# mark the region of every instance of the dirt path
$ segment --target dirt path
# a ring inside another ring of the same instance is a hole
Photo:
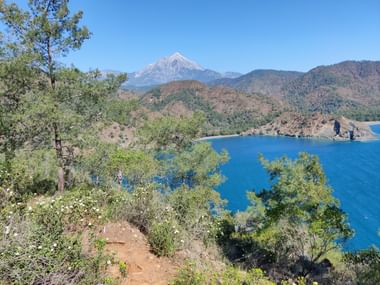
[[[151,284],[164,285],[168,284],[175,275],[179,267],[178,265],[168,258],[160,258],[151,253],[146,237],[137,229],[126,222],[114,223],[105,225],[100,236],[107,240],[106,250],[115,254],[116,260],[124,261],[128,267],[128,277],[121,282],[122,285],[146,285]],[[115,264],[110,267],[110,272],[112,276],[117,278],[121,276],[119,269],[119,265]]]

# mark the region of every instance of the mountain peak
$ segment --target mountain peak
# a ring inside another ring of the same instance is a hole
[[[175,52],[175,53],[169,56],[163,58],[159,60],[154,64],[153,65],[161,65],[171,66],[177,69],[182,69],[201,70],[205,70],[202,66],[195,62],[187,58],[182,54],[179,52]]]
[[[177,59],[183,59],[188,60],[186,57],[179,52],[176,52],[174,53],[167,58],[174,60]]]
[[[160,59],[154,63],[150,64],[143,69],[137,72],[129,74],[129,80],[127,85],[136,86],[141,86],[156,85],[178,80],[197,80],[203,82],[208,82],[222,77],[222,74],[218,72],[204,68],[196,62],[189,59],[179,52],[176,52]]]

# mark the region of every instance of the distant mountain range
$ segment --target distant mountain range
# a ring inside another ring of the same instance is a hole
[[[308,72],[284,85],[282,91],[287,101],[300,109],[308,111],[317,111],[327,113],[344,113],[349,116],[365,112],[376,111],[380,116],[380,61],[347,61],[332,65],[316,67]]]
[[[145,93],[155,87],[174,81],[195,80],[213,88],[219,86],[226,87],[236,90],[238,94],[248,94],[273,98],[281,102],[282,106],[286,106],[298,112],[319,112],[328,114],[343,115],[356,120],[380,120],[380,61],[346,61],[331,65],[316,67],[307,72],[271,70],[255,70],[244,75],[232,72],[222,73],[207,69],[195,62],[188,59],[178,52],[170,56],[161,59],[140,71],[128,74],[128,80],[124,88],[138,90]],[[182,93],[186,94],[186,86],[183,82],[179,85],[184,87]],[[218,100],[226,100],[225,95],[221,96]],[[188,96],[194,96],[192,90]],[[234,105],[233,100],[228,103]],[[217,94],[226,94],[221,91]]]
[[[169,56],[159,59],[156,63],[150,64],[141,70],[136,72],[128,73],[128,80],[125,85],[125,87],[129,87],[133,89],[133,87],[139,88],[149,86],[153,86],[162,84],[177,80],[195,80],[206,83],[218,79],[226,77],[227,78],[235,78],[241,76],[241,74],[236,72],[232,72],[220,73],[216,71],[205,68],[195,62],[190,60],[178,52],[177,52]]]
[[[209,83],[209,85],[214,86],[220,85],[229,87],[233,88],[242,92],[251,93],[259,93],[271,96],[275,96],[279,97],[283,94],[282,89],[284,85],[299,77],[303,74],[302,72],[290,71],[266,70],[255,70],[251,72],[236,78],[224,78],[215,80]]]
[[[319,66],[305,73],[290,71],[264,70],[256,70],[235,79],[219,79],[208,83],[213,86],[219,85],[233,88],[242,92],[251,93],[260,93],[268,96],[280,98],[291,106],[299,111],[318,112],[343,115],[360,120],[367,120],[380,119],[380,61],[346,61],[341,63],[325,66]]]
[[[187,79],[198,71],[204,75],[212,73],[195,63],[185,59],[179,53],[166,58],[134,75],[134,78],[145,78],[146,82],[150,84],[156,82],[158,86],[146,88],[143,92],[133,93],[143,105],[147,113],[155,117],[167,114],[178,116],[186,116],[196,112],[203,112],[207,120],[206,134],[215,134],[238,133],[254,128],[264,133],[281,133],[282,129],[287,135],[314,136],[318,133],[306,133],[304,126],[308,125],[313,130],[315,115],[319,118],[329,118],[318,120],[315,130],[322,129],[321,125],[329,127],[332,120],[343,116],[349,119],[362,121],[371,120],[380,120],[380,61],[347,61],[332,65],[316,67],[305,73],[293,71],[263,70],[255,70],[247,74],[234,78],[220,78],[209,81],[213,76],[204,76],[202,80],[209,82],[203,83],[198,80],[176,80],[181,77]],[[171,79],[176,79],[164,84],[158,84],[158,82]],[[265,124],[264,129],[257,128]],[[193,71],[186,74],[189,69]],[[158,70],[162,70],[161,76]],[[331,122],[326,125],[325,121]]]

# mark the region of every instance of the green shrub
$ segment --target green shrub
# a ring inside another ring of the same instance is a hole
[[[151,246],[153,252],[159,256],[172,256],[175,252],[177,248],[178,244],[177,238],[179,231],[175,225],[172,221],[165,221],[158,223],[154,224],[151,228],[148,235],[148,240]]]
[[[128,273],[127,271],[128,269],[127,264],[123,261],[119,261],[119,271],[124,278],[126,278]]]
[[[239,269],[231,266],[227,267],[223,270],[216,271],[212,268],[209,267],[201,269],[197,268],[194,263],[187,263],[184,267],[180,269],[176,278],[172,281],[171,285],[239,285],[243,284],[250,285],[276,285],[266,277],[264,273],[261,269],[253,269],[248,272]]]
[[[206,277],[204,273],[198,270],[197,270],[196,266],[192,263],[189,263],[179,270],[178,274],[175,279],[171,282],[171,285],[198,285],[205,284],[206,280]]]
[[[0,235],[0,284],[13,284],[17,285],[26,284],[93,284],[101,280],[103,276],[102,272],[106,265],[106,257],[99,248],[94,256],[87,256],[82,253],[82,246],[80,236],[75,234],[71,235],[65,234],[64,229],[56,224],[56,228],[49,227],[36,223],[31,216],[25,216],[13,215],[12,217],[4,227],[4,235]]]

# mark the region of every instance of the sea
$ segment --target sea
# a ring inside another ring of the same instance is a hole
[[[329,185],[333,188],[333,195],[340,200],[341,208],[348,214],[349,222],[355,232],[355,236],[344,245],[345,250],[350,251],[363,249],[373,246],[380,248],[380,238],[379,234],[380,226],[380,140],[364,142],[355,141],[345,142],[337,142],[329,140],[293,138],[289,137],[255,136],[247,136],[243,137],[228,137],[209,140],[216,151],[227,150],[230,156],[229,162],[222,166],[221,170],[226,180],[218,189],[222,197],[228,200],[227,208],[232,211],[244,211],[249,203],[246,196],[247,191],[258,191],[269,187],[269,177],[258,160],[259,154],[263,154],[265,158],[271,160],[279,158],[285,155],[291,158],[296,158],[300,152],[306,152],[318,155],[328,180]],[[380,135],[380,124],[371,127],[374,132]]]

